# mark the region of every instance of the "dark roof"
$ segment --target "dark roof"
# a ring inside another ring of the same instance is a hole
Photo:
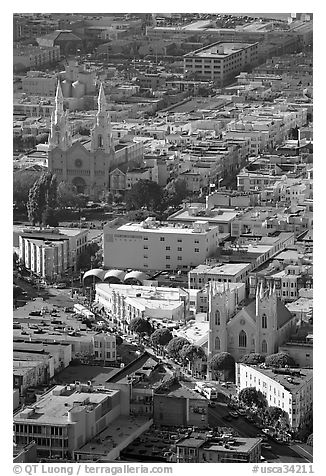
[[[277,327],[278,329],[284,326],[288,321],[292,319],[292,315],[288,309],[286,307],[281,300],[277,299],[276,311],[277,319]],[[247,305],[244,309],[256,323],[256,303],[255,299]]]
[[[42,36],[40,39],[46,39],[56,41],[81,41],[81,39],[70,30],[56,30],[48,34]]]

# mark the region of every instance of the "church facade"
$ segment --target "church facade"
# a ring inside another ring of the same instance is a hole
[[[209,324],[208,347],[208,361],[218,352],[229,352],[237,362],[244,355],[252,352],[268,355],[277,352],[280,345],[287,341],[295,326],[295,318],[277,297],[275,288],[268,288],[264,289],[262,284],[257,287],[255,299],[246,306],[241,306],[238,300],[237,288],[232,290],[228,288],[221,290],[217,283],[210,282],[209,291],[208,316]]]
[[[75,186],[78,193],[84,193],[93,198],[99,198],[102,193],[110,190],[110,172],[117,167],[126,167],[141,163],[143,156],[143,148],[142,144],[134,142],[114,144],[112,137],[111,126],[107,108],[103,85],[101,84],[98,97],[98,109],[95,117],[90,139],[73,141],[68,120],[68,113],[63,106],[64,100],[60,83],[58,83],[55,100],[55,108],[51,117],[51,126],[48,144],[48,170],[55,174],[59,183],[63,181]]]

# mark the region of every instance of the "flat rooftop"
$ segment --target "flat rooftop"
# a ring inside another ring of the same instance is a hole
[[[308,382],[313,379],[313,370],[304,368],[298,368],[292,369],[296,372],[300,372],[300,376],[296,375],[291,376],[290,369],[283,369],[288,373],[276,373],[273,369],[269,368],[264,368],[259,366],[240,364],[245,366],[253,368],[257,371],[275,381],[282,385],[285,389],[292,393],[297,393],[298,390]]]
[[[195,269],[191,270],[189,274],[199,274],[218,275],[222,274],[227,275],[236,275],[241,272],[245,270],[246,268],[251,266],[251,263],[225,263],[227,264],[222,264],[214,266],[204,265],[198,265]]]
[[[209,323],[208,321],[203,322],[189,321],[185,326],[178,329],[175,333],[179,337],[184,337],[190,342],[196,345],[200,346],[204,344],[208,339]]]
[[[100,392],[77,392],[76,390],[72,389],[64,391],[65,387],[63,386],[58,386],[46,394],[35,404],[19,412],[15,416],[15,422],[30,422],[34,421],[39,424],[59,424],[65,425],[69,424],[68,413],[72,408],[87,409],[93,410],[94,407],[100,404],[109,397],[116,396],[119,392],[119,390],[108,390],[104,393]],[[60,395],[53,394],[56,391],[60,391],[64,392]],[[34,411],[31,415],[27,414],[29,409],[33,409]]]
[[[212,58],[224,58],[224,57],[241,51],[246,48],[248,48],[254,44],[252,43],[230,42],[223,42],[219,43],[215,43],[206,47],[201,48],[190,53],[184,57],[191,56]],[[219,48],[223,48],[223,53],[219,53]]]
[[[234,209],[215,208],[208,210],[204,208],[198,209],[198,211],[193,213],[192,209],[187,208],[176,212],[168,217],[168,221],[185,221],[189,222],[200,221],[207,221],[215,224],[221,223],[230,222],[236,218],[239,212]]]
[[[120,232],[127,232],[150,233],[163,234],[161,233],[168,234],[189,235],[191,234],[196,235],[200,234],[201,235],[207,233],[207,231],[196,231],[192,228],[184,228],[171,225],[164,225],[160,224],[156,227],[150,227],[146,228],[140,223],[136,223],[130,222],[115,229]],[[211,226],[208,230],[209,231],[213,230]]]
[[[122,415],[109,424],[109,425],[105,430],[98,434],[86,444],[76,451],[79,454],[86,454],[102,456],[108,455],[112,449],[123,444],[123,442],[128,441],[134,434],[134,438],[139,437],[139,431],[147,424],[151,421],[149,418],[138,416],[124,416]]]
[[[166,395],[176,397],[194,399],[205,400],[207,403],[207,399],[201,395],[193,389],[188,387],[185,385],[178,383],[172,385],[167,389],[162,389],[156,394],[161,395]]]

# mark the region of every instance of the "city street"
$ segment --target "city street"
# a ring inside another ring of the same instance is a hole
[[[262,455],[268,462],[283,463],[305,463],[313,461],[312,449],[306,445],[298,444],[280,444],[269,438],[268,443],[272,448],[271,450],[262,449]],[[216,404],[216,407],[210,407],[208,411],[209,413],[209,422],[210,426],[225,426],[230,427],[237,431],[241,437],[255,437],[261,433],[259,429],[240,416],[231,420],[230,422],[227,422],[222,418],[229,413],[228,408],[225,404]]]

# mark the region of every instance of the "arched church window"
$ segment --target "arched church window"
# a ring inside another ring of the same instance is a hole
[[[220,325],[220,312],[221,311],[217,310],[215,312],[215,325]]]
[[[239,334],[239,347],[247,347],[247,336],[245,331],[241,330]]]
[[[220,341],[219,337],[216,337],[215,340],[215,350],[220,350]]]
[[[99,135],[98,138],[98,146],[99,148],[103,147],[103,140],[102,135]]]
[[[264,340],[263,340],[261,345],[262,351],[262,353],[267,353],[267,342]]]
[[[267,327],[267,318],[266,314],[263,314],[262,317],[262,328],[266,329]]]

